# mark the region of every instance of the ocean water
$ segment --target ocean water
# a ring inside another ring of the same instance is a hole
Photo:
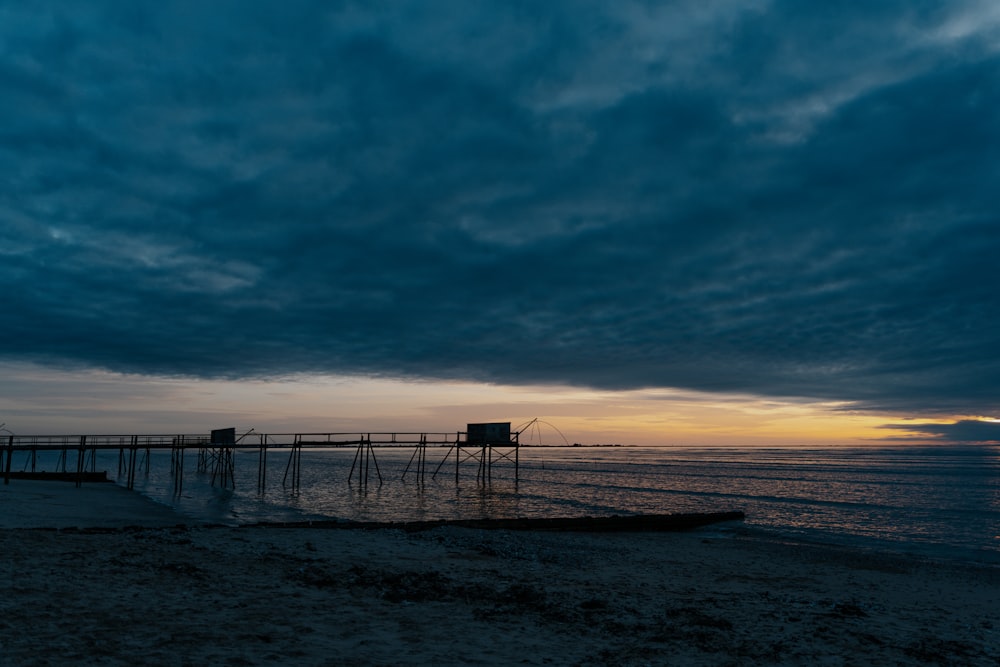
[[[392,521],[467,518],[552,517],[743,510],[747,527],[764,529],[784,537],[1000,565],[1000,447],[931,447],[796,449],[724,448],[700,449],[640,447],[520,447],[518,480],[511,461],[494,461],[490,483],[477,482],[477,462],[468,459],[460,464],[456,483],[454,455],[444,461],[448,448],[428,447],[425,481],[419,482],[413,470],[401,477],[415,451],[409,447],[375,449],[375,460],[383,482],[379,483],[374,462],[370,465],[367,485],[350,475],[356,449],[303,450],[299,489],[282,484],[290,454],[288,449],[269,450],[265,489],[258,490],[258,450],[236,450],[234,490],[210,485],[211,474],[196,471],[196,453],[187,454],[182,491],[176,495],[167,453],[152,451],[148,476],[142,466],[136,479],[136,490],[191,517],[212,522],[237,523],[331,519]],[[117,476],[117,452],[99,453],[98,468]]]

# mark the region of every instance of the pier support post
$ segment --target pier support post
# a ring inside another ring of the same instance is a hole
[[[282,483],[287,489],[290,474],[291,478],[291,487],[294,492],[298,491],[300,487],[301,467],[301,456],[302,446],[300,436],[296,435],[293,442]]]
[[[77,473],[75,485],[79,489],[82,485],[82,481],[85,468],[86,448],[86,435],[80,437],[77,453]]]
[[[37,448],[33,443],[30,449],[29,456],[28,460],[25,465],[26,467],[30,461],[30,470],[32,473],[36,472],[37,464]]]
[[[234,472],[234,452],[233,448],[225,446],[221,446],[216,450],[215,463],[212,475],[211,483],[214,487],[217,478],[220,482],[220,485],[224,488],[235,488]]]
[[[412,465],[419,484],[423,484],[425,480],[427,438],[426,434],[421,434],[419,443],[415,448],[414,452],[401,477],[404,481]],[[414,461],[416,461],[416,465],[414,467]]]
[[[132,436],[129,451],[129,455],[127,475],[127,489],[134,489],[135,477],[137,461],[138,439],[138,436]]]
[[[89,472],[94,473],[97,469],[96,461],[97,451],[97,447],[92,445],[88,453],[85,462],[85,470],[86,468],[86,460],[89,460],[90,464]]]
[[[186,449],[183,435],[174,438],[171,450],[171,475],[173,478],[173,489],[174,495],[180,495],[183,488],[184,460]]]
[[[4,484],[9,485],[12,462],[14,442],[14,435],[10,435],[8,438],[6,462],[4,468]]]
[[[360,438],[349,477],[349,483],[353,478],[355,469],[358,469],[358,481],[363,487],[367,487],[370,473],[371,464],[374,462],[376,472],[380,487],[383,482],[380,470],[371,441],[371,437],[369,433],[366,438]]]
[[[265,492],[267,469],[267,436],[263,435],[260,440],[258,468],[258,492],[261,493]]]
[[[440,462],[432,475],[432,479],[435,479],[441,469],[448,461],[453,451],[455,454],[455,480],[456,486],[459,482],[459,467],[461,460],[461,432],[456,432],[456,439]]]

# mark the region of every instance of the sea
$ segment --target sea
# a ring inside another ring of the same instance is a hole
[[[375,447],[369,455],[354,448],[302,449],[297,487],[291,483],[296,468],[289,449],[269,449],[263,489],[259,484],[259,450],[238,448],[234,453],[232,489],[213,482],[211,471],[198,472],[196,451],[186,454],[182,486],[177,493],[168,452],[150,451],[149,474],[141,460],[134,490],[191,518],[207,522],[233,524],[335,520],[378,521],[534,517],[573,517],[665,513],[743,511],[745,528],[763,530],[782,538],[1000,566],[1000,446],[775,448],[723,447],[707,448],[606,446],[586,447],[521,446],[514,463],[510,451],[496,449],[487,479],[481,478],[479,463],[462,450],[456,471],[455,452],[447,447],[427,447],[424,475],[419,477],[414,447]],[[98,467],[120,482],[117,452],[98,453]]]

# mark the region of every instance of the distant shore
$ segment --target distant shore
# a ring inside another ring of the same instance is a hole
[[[604,533],[492,530],[447,526],[415,532],[386,528],[344,531],[299,527],[214,527],[186,524],[168,509],[113,485],[73,486],[59,483],[18,481],[0,489],[2,568],[0,604],[0,664],[59,664],[404,665],[435,664],[618,665],[873,664],[996,665],[1000,657],[1000,570],[783,541],[734,523],[683,532]]]

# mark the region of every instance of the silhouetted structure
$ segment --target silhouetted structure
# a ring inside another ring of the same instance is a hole
[[[77,485],[83,481],[85,470],[96,471],[97,451],[118,450],[118,479],[124,478],[127,488],[134,488],[137,471],[144,470],[148,476],[152,450],[170,450],[170,474],[174,481],[174,492],[179,494],[183,488],[185,454],[190,450],[197,450],[197,471],[211,474],[211,484],[232,489],[235,485],[235,451],[258,448],[258,490],[263,491],[266,484],[268,451],[275,449],[288,449],[289,456],[282,482],[283,486],[297,490],[300,484],[302,452],[306,449],[352,447],[356,449],[348,482],[367,486],[373,469],[380,485],[384,480],[376,456],[376,449],[382,447],[414,447],[414,452],[402,475],[403,480],[411,473],[420,485],[425,482],[428,448],[448,448],[431,477],[435,477],[447,462],[454,460],[456,484],[462,464],[474,460],[477,464],[477,484],[491,483],[494,464],[503,461],[513,464],[515,482],[519,476],[518,433],[511,431],[508,423],[469,424],[467,432],[441,433],[363,433],[256,434],[251,431],[237,438],[235,428],[213,430],[210,435],[9,435],[0,454],[5,484],[9,483],[14,455],[19,451],[27,454],[24,471],[36,472],[38,452],[59,453],[57,467],[65,473],[72,452],[76,452]]]

